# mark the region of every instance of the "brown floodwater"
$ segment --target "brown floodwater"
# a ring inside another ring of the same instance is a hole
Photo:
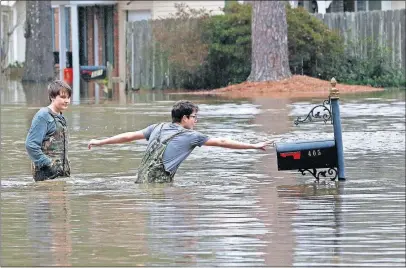
[[[278,171],[275,149],[271,147],[266,152],[229,150],[209,147],[197,148],[181,166],[172,184],[152,185],[134,184],[134,176],[146,145],[145,141],[99,147],[89,151],[86,146],[90,138],[111,136],[122,132],[137,130],[156,122],[170,121],[170,108],[177,99],[189,98],[199,104],[200,110],[196,129],[212,137],[226,137],[241,141],[255,142],[270,139],[280,142],[315,139],[328,139],[333,137],[332,125],[315,122],[294,126],[293,120],[308,113],[313,106],[322,103],[323,99],[223,99],[219,97],[171,95],[156,91],[145,93],[134,92],[115,98],[94,101],[82,98],[81,104],[72,105],[66,113],[70,132],[70,158],[72,165],[72,174],[70,178],[38,183],[33,182],[30,173],[30,163],[24,148],[24,141],[33,116],[40,107],[46,105],[46,94],[39,86],[35,89],[24,88],[18,82],[11,82],[1,89],[1,266],[149,266],[204,267],[259,266],[405,266],[405,90],[398,90],[343,96],[340,101],[347,181],[337,182],[322,179],[318,185],[310,175],[302,176],[298,171],[286,172]]]

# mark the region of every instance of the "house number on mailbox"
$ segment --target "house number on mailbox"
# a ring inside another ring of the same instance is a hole
[[[310,150],[308,151],[308,155],[309,157],[316,156],[320,156],[321,154],[321,153],[320,149],[316,149],[318,150]]]

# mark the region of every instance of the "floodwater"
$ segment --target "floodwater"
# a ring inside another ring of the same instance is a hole
[[[347,181],[337,182],[323,179],[317,184],[310,175],[303,176],[297,171],[288,172],[278,171],[275,149],[271,147],[266,152],[229,150],[209,147],[197,148],[181,166],[172,185],[134,185],[134,175],[146,145],[145,141],[87,149],[87,140],[140,129],[152,123],[170,120],[170,109],[175,100],[188,97],[200,105],[197,129],[213,137],[226,137],[242,141],[254,142],[269,139],[281,142],[315,139],[332,139],[333,125],[314,122],[296,126],[292,123],[297,116],[306,116],[313,106],[322,103],[323,99],[295,100],[280,99],[230,100],[210,97],[134,93],[97,104],[85,100],[79,105],[72,105],[66,114],[70,128],[72,177],[48,182],[34,183],[30,176],[30,166],[24,147],[24,140],[33,115],[44,103],[45,94],[27,90],[17,83],[11,83],[1,90],[1,266],[174,266],[178,267],[285,266],[405,266],[405,90],[342,96],[340,100]]]

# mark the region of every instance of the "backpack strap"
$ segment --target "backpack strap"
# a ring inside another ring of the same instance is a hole
[[[163,141],[162,143],[165,144],[175,137],[175,136],[179,136],[178,135],[186,132],[189,130],[182,130],[172,135]]]
[[[157,142],[165,144],[173,138],[178,135],[182,133],[184,133],[188,131],[189,130],[182,129],[184,130],[181,130],[165,139],[161,142],[161,135],[162,129],[165,123],[161,123],[161,127],[158,134],[156,139],[157,141]]]
[[[48,107],[48,112],[52,117],[54,119],[55,125],[56,123],[57,118],[60,123],[61,121],[61,123],[65,128],[67,124],[66,125],[66,120],[61,113],[62,116],[61,117],[56,114]]]
[[[158,143],[159,142],[160,144],[160,141],[162,129],[164,125],[164,123],[161,123],[161,127],[158,134],[156,139]],[[156,128],[158,126],[157,124]]]

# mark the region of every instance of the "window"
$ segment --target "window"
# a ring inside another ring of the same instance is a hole
[[[149,20],[152,18],[151,11],[149,10],[138,10],[134,11],[128,11],[127,17],[127,21],[131,22],[136,21]]]
[[[356,3],[356,11],[367,11],[368,9],[368,5],[367,7],[368,3],[367,0],[357,0]]]
[[[381,5],[381,1],[369,1],[369,11],[378,10],[382,10]]]
[[[355,10],[355,1],[353,0],[345,0],[347,1],[343,1],[344,11],[345,12],[354,12]]]

